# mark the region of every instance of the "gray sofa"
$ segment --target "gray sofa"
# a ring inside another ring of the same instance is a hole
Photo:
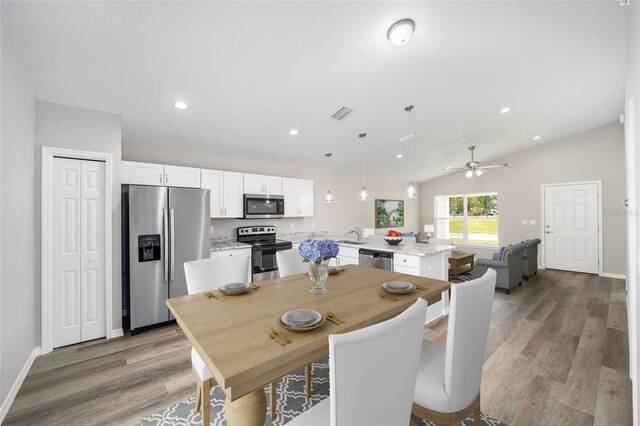
[[[521,285],[523,274],[523,252],[527,246],[522,243],[511,245],[505,248],[505,253],[502,260],[498,260],[499,253],[494,254],[493,259],[477,259],[476,265],[471,274],[472,279],[478,278],[484,275],[489,268],[494,269],[497,274],[496,288],[505,289],[507,294],[510,294],[510,290],[517,285]]]
[[[537,270],[538,246],[541,242],[541,240],[536,238],[524,241],[526,248],[523,253],[523,276],[526,281],[531,277],[537,274]]]

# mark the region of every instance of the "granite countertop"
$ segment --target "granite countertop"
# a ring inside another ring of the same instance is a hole
[[[235,238],[231,237],[215,237],[211,239],[210,246],[210,250],[213,251],[229,250],[250,248],[253,247],[249,244],[241,243],[237,242]]]
[[[344,237],[326,236],[336,241],[340,246],[356,248],[362,248],[396,253],[409,255],[426,256],[438,254],[453,250],[454,246],[442,245],[432,245],[421,243],[408,242],[404,241],[399,244],[394,246],[390,245],[383,240],[370,240],[366,239],[364,244],[341,242],[349,239]]]

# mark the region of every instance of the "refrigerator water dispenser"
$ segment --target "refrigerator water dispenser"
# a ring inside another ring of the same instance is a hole
[[[141,262],[157,261],[161,260],[160,234],[153,234],[149,235],[138,235],[138,261]]]

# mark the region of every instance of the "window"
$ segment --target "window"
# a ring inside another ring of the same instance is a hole
[[[498,224],[499,216],[498,193],[484,193],[482,194],[448,195],[434,196],[435,218],[435,229],[437,238],[452,239],[454,243],[492,246],[498,246]]]

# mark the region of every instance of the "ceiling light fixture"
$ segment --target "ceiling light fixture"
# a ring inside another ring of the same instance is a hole
[[[179,109],[180,110],[184,110],[188,109],[188,105],[184,102],[180,101],[178,101],[174,103],[175,108]]]
[[[367,135],[366,133],[362,133],[357,136],[362,139],[361,140],[362,162],[362,187],[359,196],[359,200],[361,201],[365,201],[369,199],[368,194],[365,185],[365,177],[364,154],[364,139],[365,139]]]
[[[480,177],[484,172],[484,171],[480,169],[476,169],[475,172],[476,176]]]
[[[333,155],[330,153],[326,153],[325,156],[327,159],[327,183],[328,189],[327,193],[325,197],[325,202],[329,203],[333,203],[334,199],[330,189],[330,157]]]
[[[510,111],[510,108],[508,107],[503,107],[500,111],[501,114],[504,114]]]
[[[410,19],[403,19],[393,24],[388,30],[387,37],[392,44],[399,46],[406,44],[411,38],[415,28],[415,22]]]
[[[411,199],[417,198],[417,190],[412,180],[412,141],[416,134],[412,129],[412,111],[414,107],[413,105],[408,105],[404,110],[409,113],[409,120],[410,134],[411,136],[408,141],[409,143],[409,176],[410,180],[406,191],[407,197]]]
[[[293,136],[298,135],[299,131],[298,133],[298,130],[294,129],[291,129],[289,132],[289,134]]]
[[[465,176],[466,178],[471,179],[473,175],[473,170],[470,169],[466,171]]]
[[[538,135],[538,136],[533,137],[533,140],[537,140],[536,141],[541,139],[541,136]]]
[[[398,154],[397,153],[396,158],[399,159],[403,158],[403,154]]]

